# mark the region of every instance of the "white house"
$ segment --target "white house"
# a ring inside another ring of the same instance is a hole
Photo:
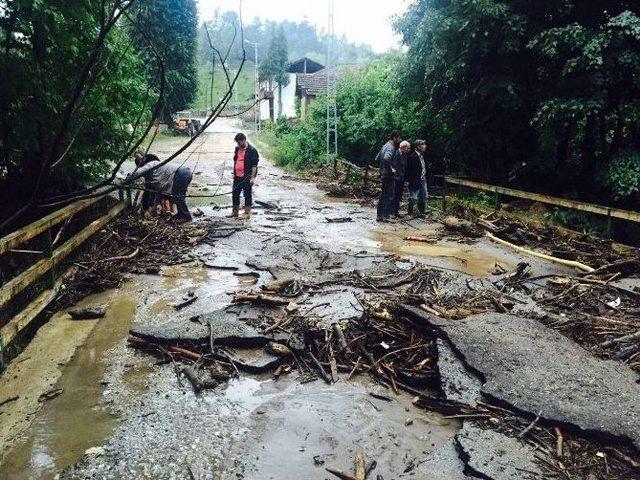
[[[305,57],[290,64],[287,70],[289,77],[289,82],[287,86],[282,88],[282,116],[288,118],[292,118],[296,116],[295,102],[296,94],[300,95],[298,78],[321,71],[325,66]],[[264,98],[260,103],[260,116],[261,120],[274,119],[278,116],[278,86],[274,83],[270,84],[267,80],[261,83],[261,98]]]

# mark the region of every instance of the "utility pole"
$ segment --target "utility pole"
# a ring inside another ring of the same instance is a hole
[[[334,26],[334,9],[333,0],[328,0],[328,32],[326,60],[326,73],[327,77],[326,88],[326,145],[327,165],[333,158],[334,170],[337,168],[337,162],[338,148],[337,143],[338,139],[337,122],[337,73],[333,50],[333,43],[335,35]]]
[[[258,52],[258,42],[250,42],[249,40],[245,40],[248,44],[253,45],[254,49],[254,115],[254,128],[255,132],[259,131],[261,126],[260,111],[259,88],[259,75]]]

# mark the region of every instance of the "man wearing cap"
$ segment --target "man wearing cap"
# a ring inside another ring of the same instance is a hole
[[[420,215],[424,215],[425,213],[427,194],[426,169],[424,154],[427,148],[426,141],[419,139],[414,142],[414,151],[408,156],[406,170],[406,176],[409,188],[408,211],[408,215],[413,215],[415,205],[417,204]]]
[[[242,218],[250,218],[252,203],[252,190],[257,174],[257,168],[259,160],[259,154],[256,148],[248,143],[245,133],[238,133],[235,137],[236,146],[233,159],[234,163],[233,171],[234,175],[232,191],[232,213],[228,217],[235,218],[239,218],[240,198],[241,191],[244,197],[244,214]]]

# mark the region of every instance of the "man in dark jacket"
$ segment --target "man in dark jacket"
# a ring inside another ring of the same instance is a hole
[[[380,169],[381,187],[381,192],[377,207],[377,221],[383,222],[388,220],[392,212],[394,195],[395,179],[396,171],[394,165],[394,161],[398,144],[400,143],[401,137],[399,133],[394,132],[390,135],[389,139],[382,147],[376,157],[376,161],[379,165]]]
[[[242,133],[238,133],[235,137],[236,146],[233,159],[234,161],[234,175],[232,191],[232,212],[230,217],[235,218],[239,218],[240,198],[240,192],[242,191],[244,198],[244,214],[242,218],[250,218],[252,203],[252,190],[257,174],[257,168],[259,160],[259,153],[247,140],[246,135]]]
[[[427,147],[425,140],[416,140],[414,143],[414,151],[409,155],[407,163],[406,176],[409,189],[408,214],[413,216],[414,206],[417,204],[420,215],[425,215],[427,193],[426,170],[426,166],[424,156]]]
[[[395,178],[394,195],[392,204],[391,215],[396,217],[399,216],[399,211],[400,205],[404,191],[404,187],[406,180],[406,169],[408,161],[408,158],[411,152],[411,144],[407,141],[402,141],[399,146],[399,149],[396,153],[394,160]]]

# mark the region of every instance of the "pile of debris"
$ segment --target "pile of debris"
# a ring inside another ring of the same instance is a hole
[[[73,273],[65,284],[63,294],[56,300],[56,308],[63,308],[73,305],[89,294],[97,293],[118,286],[127,272],[142,274],[158,274],[163,265],[173,265],[191,261],[190,249],[201,241],[208,231],[207,226],[200,222],[185,226],[176,227],[163,217],[146,219],[134,214],[126,214],[119,217],[98,233],[65,268],[71,267]]]
[[[130,345],[159,355],[173,364],[179,381],[186,377],[196,391],[214,387],[240,373],[271,374],[276,378],[298,371],[299,382],[321,380],[328,384],[362,375],[370,375],[389,394],[372,393],[377,399],[390,400],[402,391],[415,395],[415,405],[465,422],[456,440],[470,472],[486,478],[537,478],[555,475],[568,478],[640,478],[640,415],[636,404],[640,391],[637,381],[638,362],[637,335],[640,325],[630,312],[640,307],[638,295],[622,291],[611,283],[578,277],[530,278],[526,264],[489,280],[467,277],[386,256],[362,256],[330,252],[320,246],[276,236],[265,243],[260,256],[246,260],[250,267],[270,273],[276,279],[237,293],[232,304],[222,310],[153,327],[138,326],[131,330]],[[343,307],[325,299],[336,292],[357,302],[345,317],[334,313]],[[625,351],[624,363],[597,358],[617,358],[621,348]],[[606,307],[612,293],[616,295],[615,302]]]
[[[577,262],[597,270],[597,274],[618,273],[618,277],[640,274],[640,249],[619,244],[611,240],[600,238],[584,233],[572,232],[549,226],[534,226],[496,212],[478,216],[466,207],[456,204],[453,208],[450,216],[444,218],[443,222],[450,236],[455,239],[479,238],[488,234],[504,244],[508,243],[570,262]]]
[[[322,166],[312,173],[311,180],[318,185],[319,188],[326,191],[328,196],[339,198],[347,198],[357,200],[363,205],[370,206],[376,201],[380,194],[380,190],[379,169],[370,167],[366,173],[361,168],[353,166],[346,166],[339,163],[336,170],[329,166]]]

